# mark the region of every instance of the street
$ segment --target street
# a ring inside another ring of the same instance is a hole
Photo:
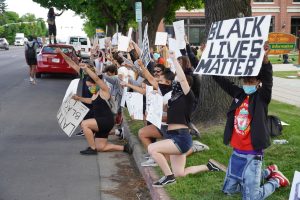
[[[99,172],[96,157],[81,156],[78,152],[87,146],[84,138],[76,137],[69,138],[60,129],[56,120],[56,114],[71,78],[59,76],[49,76],[37,81],[37,85],[33,85],[29,84],[28,68],[26,65],[24,57],[24,47],[11,47],[9,51],[0,50],[0,57],[1,61],[0,66],[1,71],[0,78],[0,160],[0,200],[44,200],[48,199],[55,200],[61,199],[65,200],[100,199],[99,184]]]

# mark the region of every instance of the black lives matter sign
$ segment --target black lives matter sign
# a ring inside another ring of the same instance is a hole
[[[258,75],[262,62],[264,54],[263,46],[268,37],[271,15],[266,16],[249,17],[219,21],[212,24],[208,36],[206,47],[196,69],[195,69],[194,73],[201,74],[225,76],[254,76]]]
[[[146,68],[151,60],[149,45],[149,41],[147,32],[148,28],[148,22],[145,27],[144,32],[142,47],[142,51],[141,58],[143,63]]]

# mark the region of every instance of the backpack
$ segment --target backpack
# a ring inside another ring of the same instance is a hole
[[[32,46],[28,46],[30,45],[28,43],[27,46],[26,55],[27,59],[35,59],[36,57],[35,43],[34,41]]]
[[[50,25],[54,25],[55,23],[56,22],[52,19],[48,18],[47,21],[48,24]]]
[[[267,124],[270,132],[269,132],[272,137],[278,136],[282,134],[282,131],[283,127],[281,123],[281,121],[277,116],[269,115],[267,118]]]
[[[118,102],[115,96],[111,96],[109,100],[106,100],[107,103],[111,110],[113,114],[117,114],[118,113],[119,105],[118,107]]]

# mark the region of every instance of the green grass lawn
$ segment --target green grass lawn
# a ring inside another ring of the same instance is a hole
[[[269,59],[272,64],[282,64],[283,62],[282,55],[280,58],[279,55],[271,55],[273,56],[269,56]],[[298,64],[298,56],[299,58],[298,54],[293,54],[295,55],[289,55],[289,63],[294,64]]]
[[[287,139],[290,143],[282,145],[271,145],[265,152],[265,159],[263,164],[265,167],[271,164],[276,163],[281,171],[289,178],[291,183],[295,169],[296,170],[300,171],[300,161],[299,157],[300,153],[300,108],[286,104],[280,103],[276,101],[272,101],[269,107],[269,114],[276,115],[283,121],[291,125],[289,126],[284,126],[283,135],[275,139]],[[225,174],[222,172],[207,172],[176,179],[178,183],[165,187],[172,199],[184,200],[193,199],[209,200],[222,199],[228,200],[241,199],[241,196],[237,195],[229,197],[224,195],[221,191]],[[206,164],[208,159],[212,158],[217,160],[222,163],[227,165],[232,149],[223,144],[223,136],[224,124],[206,128],[199,126],[202,136],[200,141],[206,144],[210,147],[210,151],[200,152],[188,157],[187,162],[187,166]],[[269,199],[276,200],[284,200],[288,199],[290,191],[290,187],[285,188],[281,188],[272,195]],[[132,132],[136,134],[139,128],[142,127],[142,123],[130,120],[129,125]]]
[[[297,71],[273,71],[273,76],[279,77],[281,78],[296,79],[300,79],[299,75],[298,77],[297,74]],[[296,78],[289,78],[286,76],[297,76]]]

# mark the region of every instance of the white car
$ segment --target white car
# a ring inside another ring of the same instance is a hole
[[[83,58],[89,58],[90,56],[91,44],[89,38],[85,36],[72,36],[68,38],[67,44],[73,45],[73,46],[78,54],[80,50],[80,56]]]

